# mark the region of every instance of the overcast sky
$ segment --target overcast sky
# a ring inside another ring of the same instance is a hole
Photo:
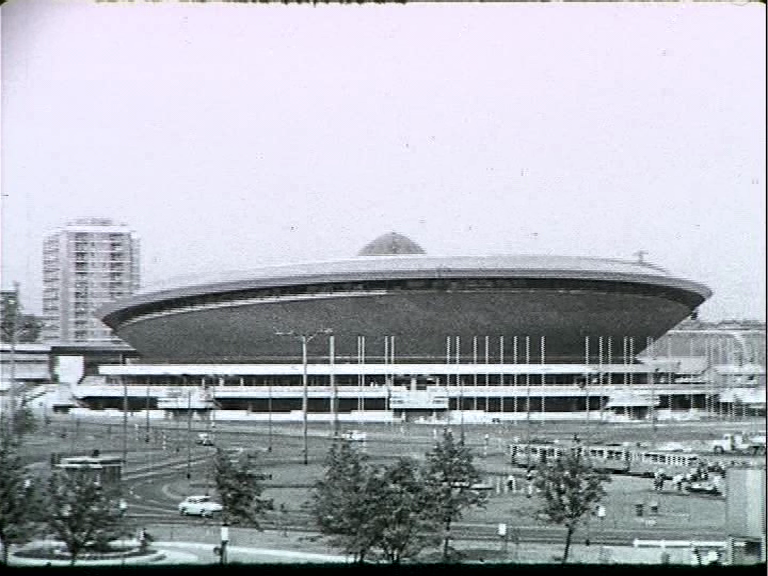
[[[324,6],[159,3],[111,4],[55,0],[22,0],[2,6],[2,286],[19,280],[27,311],[40,312],[42,240],[47,233],[78,217],[108,217],[131,225],[142,241],[142,284],[173,276],[351,256],[375,236],[394,230],[412,238],[432,254],[542,253],[632,259],[639,249],[670,273],[707,284],[715,294],[700,310],[703,319],[766,318],[765,6],[757,4],[443,4]]]

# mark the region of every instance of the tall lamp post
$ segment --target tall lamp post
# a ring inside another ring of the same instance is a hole
[[[187,480],[191,480],[191,445],[192,423],[191,389],[189,384],[188,375],[182,375],[187,394],[187,437],[186,441],[187,447],[187,455],[186,476]]]
[[[127,446],[128,430],[127,432],[128,412],[128,400],[126,375],[121,376],[123,387],[123,434],[122,441],[123,463],[123,467],[127,466],[127,454],[128,450]]]
[[[272,377],[269,377],[268,384],[268,452],[271,453],[273,448],[272,445]]]
[[[308,466],[308,376],[307,372],[308,366],[307,351],[308,343],[315,337],[321,334],[333,334],[332,330],[328,328],[322,329],[307,333],[299,333],[295,331],[281,332],[275,330],[275,334],[279,336],[290,336],[299,339],[302,345],[302,384],[303,390],[302,405],[303,427],[303,464]]]
[[[11,435],[15,434],[16,400],[16,348],[18,333],[17,333],[19,314],[18,316],[19,298],[19,282],[13,282],[13,294],[6,300],[6,305],[10,312],[10,365],[9,384],[7,401],[8,407],[8,429]]]
[[[330,375],[333,401],[332,399],[333,421],[333,437],[338,438],[340,433],[339,410],[339,403],[338,390],[334,371],[335,357],[335,336],[331,333],[329,336],[329,355]]]

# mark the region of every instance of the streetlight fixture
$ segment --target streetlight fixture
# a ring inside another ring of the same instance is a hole
[[[302,343],[302,381],[303,391],[302,404],[303,426],[303,464],[308,466],[308,400],[307,347],[309,342],[315,337],[321,334],[331,335],[334,332],[329,328],[322,329],[307,333],[301,333],[294,331],[283,332],[275,331],[275,334],[279,336],[289,336],[297,338]]]

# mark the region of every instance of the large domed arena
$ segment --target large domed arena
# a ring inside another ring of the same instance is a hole
[[[368,358],[391,353],[400,362],[432,362],[446,357],[446,338],[458,338],[466,344],[474,338],[529,336],[536,359],[544,353],[548,362],[580,362],[584,356],[584,337],[633,338],[639,353],[647,339],[656,339],[695,311],[711,294],[706,286],[671,275],[657,266],[645,262],[563,256],[516,255],[432,257],[409,238],[393,232],[376,238],[350,259],[277,266],[184,280],[110,304],[100,310],[100,317],[148,361],[246,363],[296,361],[298,349],[283,337],[284,333],[334,332],[338,358],[355,357],[361,336],[368,339]],[[388,336],[396,352],[373,342]],[[309,353],[321,354],[319,338]],[[546,350],[538,350],[541,337],[546,337]],[[488,351],[494,359],[500,352]]]
[[[354,421],[512,421],[522,418],[552,419],[601,417],[644,418],[651,414],[685,414],[715,405],[717,395],[699,367],[679,385],[674,374],[688,369],[659,349],[659,338],[692,314],[711,294],[707,286],[675,276],[649,262],[547,255],[435,256],[404,235],[392,232],[376,238],[347,259],[281,265],[209,276],[172,280],[101,308],[98,316],[141,355],[127,364],[99,366],[99,376],[87,376],[77,389],[80,402],[97,409],[150,408],[174,414],[218,411],[231,418],[305,420],[330,418]]]

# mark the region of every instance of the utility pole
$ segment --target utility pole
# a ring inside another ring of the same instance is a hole
[[[309,333],[298,333],[294,331],[283,332],[275,331],[275,334],[279,336],[291,336],[299,339],[302,345],[302,384],[303,388],[302,405],[303,425],[302,429],[303,433],[303,461],[304,465],[308,465],[308,366],[308,354],[307,350],[309,341],[320,334],[326,334],[330,335],[334,332],[329,328],[325,328]]]
[[[145,442],[148,443],[150,442],[150,389],[148,383],[146,387],[145,408],[146,413],[145,432]]]
[[[127,430],[128,416],[128,404],[127,387],[126,376],[122,375],[123,389],[123,436],[122,440],[123,458],[123,466],[127,466],[127,440],[128,434]]]
[[[268,382],[268,452],[271,453],[272,451],[272,387],[272,378],[270,375]]]
[[[525,335],[525,344],[526,374],[525,378],[526,386],[526,467],[529,472],[531,468],[531,450],[530,446],[531,440],[531,430],[530,407],[531,395],[530,366],[530,337]]]
[[[188,480],[191,480],[191,443],[192,421],[191,396],[191,390],[189,386],[187,378],[185,376],[185,382],[187,385],[187,470],[186,475]]]
[[[15,364],[16,360],[16,352],[18,317],[19,295],[19,282],[13,282],[13,293],[6,302],[6,306],[9,310],[10,314],[10,366],[9,385],[8,402],[9,406],[8,415],[8,424],[10,433],[14,435],[15,429],[16,403],[16,368]]]
[[[339,403],[338,392],[334,370],[335,356],[335,336],[331,333],[329,336],[329,352],[330,376],[332,391],[333,403],[332,407],[333,413],[333,437],[338,439],[340,430],[339,421]]]
[[[586,443],[587,448],[590,446],[590,416],[589,377],[590,377],[589,372],[589,336],[585,336],[585,366],[584,381],[586,417],[585,435],[587,440]]]

